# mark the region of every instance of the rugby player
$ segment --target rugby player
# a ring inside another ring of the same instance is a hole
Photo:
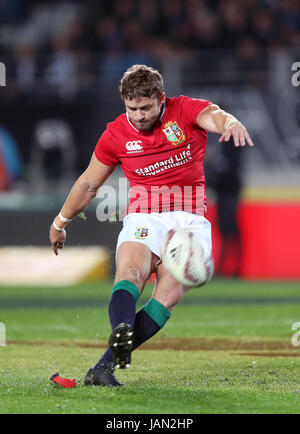
[[[170,98],[166,97],[162,75],[156,70],[145,65],[133,65],[124,74],[120,82],[120,91],[126,111],[109,124],[97,143],[88,167],[76,181],[59,214],[55,218],[50,229],[50,241],[55,254],[63,248],[66,237],[65,227],[73,218],[84,210],[95,197],[98,190],[119,163],[131,187],[129,204],[116,247],[116,273],[109,306],[109,316],[112,329],[108,349],[94,366],[88,370],[84,380],[85,385],[114,386],[122,385],[115,376],[115,368],[126,368],[130,366],[132,351],[156,334],[167,322],[174,308],[189,289],[178,282],[171,276],[160,260],[161,241],[168,230],[178,226],[188,228],[205,243],[211,251],[211,233],[210,224],[204,216],[206,208],[205,185],[203,162],[208,132],[220,134],[219,142],[227,142],[232,138],[235,147],[254,146],[244,125],[236,118],[208,100],[196,99],[183,96]],[[144,288],[146,281],[153,272],[157,274],[152,298],[136,313],[136,303]],[[168,204],[161,198],[162,191],[174,192],[168,196]]]

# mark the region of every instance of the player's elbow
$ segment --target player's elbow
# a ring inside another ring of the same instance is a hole
[[[92,196],[92,197],[96,197],[96,196],[99,186],[92,183],[87,183],[86,187],[88,194]]]
[[[93,182],[87,179],[79,179],[79,186],[81,190],[89,196],[93,198],[96,197],[96,196],[99,186],[97,185]]]

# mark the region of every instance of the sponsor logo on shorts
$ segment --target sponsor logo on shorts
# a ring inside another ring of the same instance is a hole
[[[135,237],[138,239],[145,239],[148,235],[148,233],[149,229],[144,227],[137,227],[135,233]]]
[[[144,152],[142,145],[141,146],[142,141],[138,140],[139,141],[131,141],[127,142],[125,146],[126,146],[127,152],[128,153],[139,153]]]

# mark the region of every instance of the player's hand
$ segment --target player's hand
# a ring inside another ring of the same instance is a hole
[[[66,239],[66,232],[65,230],[59,231],[55,229],[53,225],[51,225],[50,230],[49,236],[52,248],[56,256],[57,254],[58,256],[58,249],[63,249],[64,243]]]
[[[235,148],[236,147],[242,147],[246,146],[246,143],[253,148],[254,144],[249,135],[244,125],[239,122],[239,123],[232,124],[229,128],[227,128],[220,138],[218,142],[228,142],[232,137],[233,139]]]

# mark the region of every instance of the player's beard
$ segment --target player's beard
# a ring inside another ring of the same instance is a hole
[[[160,117],[162,111],[162,107],[157,114],[157,115],[150,119],[146,119],[140,122],[137,121],[136,124],[134,121],[134,123],[139,130],[142,131],[147,131],[152,129],[157,122]]]
[[[145,131],[150,130],[154,127],[161,115],[164,107],[165,99],[165,94],[160,99],[154,98],[143,98],[142,102],[135,99],[131,100],[124,99],[125,104],[127,111],[127,115],[131,123],[132,123],[141,131]],[[150,102],[152,107],[151,110],[146,113],[142,119],[139,119],[139,117],[135,118],[138,113],[134,114],[133,111],[139,108],[138,105],[140,103],[145,103],[145,107]]]
[[[141,122],[136,123],[137,128],[141,131],[145,131],[149,130],[153,127],[157,120],[156,120],[152,122],[151,121],[147,121]]]

